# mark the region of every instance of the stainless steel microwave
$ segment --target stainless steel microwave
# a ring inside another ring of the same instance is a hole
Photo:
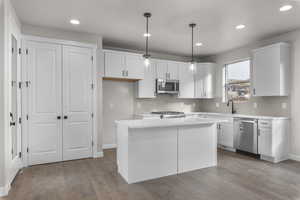
[[[179,92],[179,80],[168,80],[160,79],[156,79],[156,94],[178,94]]]

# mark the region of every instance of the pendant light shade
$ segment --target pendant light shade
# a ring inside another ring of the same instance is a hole
[[[192,24],[189,24],[190,29],[191,27],[192,33],[192,56],[191,56],[192,58],[190,64],[190,70],[193,71],[195,70],[195,66],[194,55],[194,29],[196,26],[196,24],[194,23],[190,23]]]
[[[144,37],[146,38],[146,43],[145,54],[143,55],[144,59],[144,63],[147,68],[150,64],[150,59],[151,55],[150,57],[148,46],[149,38],[151,35],[149,32],[149,18],[151,17],[151,13],[144,13],[144,17],[146,18],[146,33],[144,33]]]

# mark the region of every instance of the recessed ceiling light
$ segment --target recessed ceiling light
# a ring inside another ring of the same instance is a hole
[[[194,45],[198,47],[199,47],[203,45],[203,43],[199,42],[198,42]]]
[[[246,26],[242,24],[238,25],[237,24],[236,29],[239,30],[244,29]]]
[[[278,9],[282,12],[288,11],[292,9],[294,7],[291,5],[285,5],[279,8],[281,9]]]
[[[71,18],[70,23],[74,25],[79,25],[80,23],[80,21],[76,19],[72,19]]]
[[[151,37],[151,34],[149,33],[144,33],[144,37]]]

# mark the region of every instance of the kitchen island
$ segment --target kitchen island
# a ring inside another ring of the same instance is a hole
[[[217,164],[217,124],[223,122],[223,120],[196,118],[178,118],[176,119],[154,119],[132,120],[126,120],[116,121],[117,139],[117,157],[118,171],[121,175],[129,184],[152,179],[186,172],[199,169],[216,166]]]

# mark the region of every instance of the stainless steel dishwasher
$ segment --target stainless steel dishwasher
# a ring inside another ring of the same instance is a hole
[[[238,150],[245,152],[256,154],[258,154],[258,121],[257,119],[245,118],[239,118],[235,120],[238,124],[237,130],[236,128],[237,133],[235,133],[235,148]]]

